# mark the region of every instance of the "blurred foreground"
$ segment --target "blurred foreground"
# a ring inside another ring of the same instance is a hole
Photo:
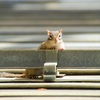
[[[100,49],[100,1],[98,0],[0,0],[0,49],[35,49],[39,46],[41,42],[47,39],[46,29],[53,30],[58,30],[63,29],[63,40],[65,41],[66,49],[92,49]]]

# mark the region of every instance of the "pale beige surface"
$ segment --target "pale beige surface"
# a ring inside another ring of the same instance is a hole
[[[5,98],[0,98],[0,100],[100,100],[100,97],[85,97],[87,98],[81,97],[3,97]]]
[[[67,90],[63,89],[64,90],[60,89],[51,89],[53,90],[43,88],[40,88],[36,89],[1,89],[0,92],[0,97],[100,97],[100,90],[96,90],[86,89],[65,89]]]

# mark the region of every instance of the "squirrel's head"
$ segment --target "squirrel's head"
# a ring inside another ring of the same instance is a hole
[[[53,31],[47,30],[48,38],[48,40],[51,40],[55,42],[55,43],[59,43],[62,39],[62,32],[63,30],[62,29],[58,31]]]

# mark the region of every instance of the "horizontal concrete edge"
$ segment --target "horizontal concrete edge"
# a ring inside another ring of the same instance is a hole
[[[26,67],[39,67],[43,66],[45,62],[53,62],[57,61],[57,67],[79,67],[83,68],[88,67],[100,67],[100,50],[70,50],[58,51],[58,52],[55,50],[0,50],[0,67],[10,67],[14,68],[19,67],[21,68]]]
[[[98,67],[100,67],[100,50],[66,50],[68,51],[59,52],[58,55],[58,66],[65,67],[66,66],[73,67],[77,67],[75,66],[79,67],[83,67],[83,68],[87,67],[91,66],[89,67],[95,67],[93,66]]]

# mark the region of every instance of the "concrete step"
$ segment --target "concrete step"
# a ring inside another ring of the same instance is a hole
[[[70,100],[88,100],[86,99],[91,100],[100,100],[100,97],[75,97],[77,96],[69,97],[53,97],[49,96],[47,97],[17,97],[17,99],[26,100],[33,100],[33,99],[37,100],[41,99],[42,100],[48,100],[46,99],[51,100],[51,99],[54,100],[62,100],[60,99],[65,100],[67,100],[65,99]],[[16,100],[16,97],[8,97],[10,98],[6,97],[3,97],[2,100]],[[56,92],[56,91],[55,90],[55,92]]]
[[[40,88],[55,89],[100,89],[100,83],[76,83],[72,82],[74,83],[68,82],[69,83],[65,82],[67,83],[0,83],[0,89],[36,89]]]
[[[20,2],[22,1],[18,2],[14,2],[8,1],[3,2],[3,0],[1,3],[3,7],[2,9],[5,8],[5,4],[7,7],[8,8],[10,8],[8,10],[14,9],[15,10],[19,10],[17,11],[21,10],[19,11],[23,10],[27,10],[25,9],[30,10],[34,10],[32,11],[36,10],[40,10],[38,9],[45,10],[100,10],[100,5],[99,7],[100,1],[93,2],[87,1],[83,2],[85,1],[77,2],[73,2],[75,1],[70,2],[66,2],[69,0],[65,1],[60,1],[62,2],[58,1],[57,3],[57,0],[52,2],[53,1],[50,2],[49,0],[47,3],[47,0],[45,0],[46,2],[41,1],[40,3],[40,1],[38,2],[33,3],[35,2]],[[8,2],[10,4],[7,5]]]
[[[43,66],[45,62],[57,62],[58,66],[57,64],[58,67],[73,68],[79,67],[80,68],[89,68],[87,67],[95,68],[99,68],[100,66],[100,50],[71,50],[59,51],[57,54],[57,51],[52,50],[48,51],[44,51],[30,50],[0,50],[0,65],[1,69],[3,67],[7,68],[12,67],[10,68],[15,68],[19,67],[17,68],[33,67],[41,67]]]
[[[7,42],[9,43],[5,42],[4,43],[0,43],[0,50],[30,50],[37,49],[41,43],[35,43],[37,42],[29,43],[24,42],[26,43],[23,42],[21,43],[15,42],[17,43],[12,42],[14,43]],[[100,50],[100,43],[98,42],[65,42],[65,49],[68,50]]]
[[[76,18],[71,19],[65,18],[67,19],[49,19],[51,18],[45,19],[40,19],[42,18],[38,19],[40,18],[36,19],[25,19],[27,20],[23,19],[25,20],[21,19],[16,19],[18,20],[14,19],[8,19],[4,18],[6,19],[0,19],[0,26],[13,26],[11,27],[16,26],[21,26],[19,27],[24,26],[25,28],[25,26],[29,27],[40,26],[55,26],[53,27],[58,26],[100,26],[100,18],[94,18],[88,19],[90,18],[78,19],[74,19]]]
[[[58,30],[63,29],[63,33],[100,33],[100,27],[98,26],[41,26],[39,27],[35,26],[31,27],[33,26],[29,27],[23,27],[25,26],[22,27],[18,26],[20,27],[16,26],[18,27],[11,26],[13,27],[6,26],[8,27],[4,26],[6,27],[0,27],[0,34],[8,34],[6,33],[13,34],[24,34],[22,33],[27,34],[25,33],[29,34],[33,34],[31,33],[35,34],[40,33],[38,34],[42,33],[40,34],[46,34],[47,32],[45,31],[49,29],[50,30]]]
[[[3,43],[34,43],[32,44],[36,43],[40,43],[40,45],[43,41],[47,40],[48,36],[47,37],[47,32],[43,33],[45,34],[41,33],[43,34],[34,34],[33,32],[33,35],[27,34],[29,33],[25,34],[24,33],[22,34],[12,34],[12,36],[9,32],[6,36],[5,34],[0,35],[0,42]],[[65,43],[70,42],[78,42],[76,43],[81,42],[91,42],[89,43],[94,42],[98,42],[99,44],[100,40],[100,34],[98,33],[90,33],[92,34],[88,33],[83,33],[77,34],[73,33],[75,34],[69,34],[64,32],[63,35],[63,40]]]
[[[72,76],[74,75],[69,76],[68,74],[62,78],[56,78],[55,82],[58,83],[64,82],[62,83],[71,82],[77,82],[75,83],[81,82],[85,82],[83,83],[87,82],[94,83],[99,83],[100,81],[100,72],[99,75],[81,75],[83,76],[79,75],[76,75]],[[2,78],[3,75],[0,75],[0,83],[37,83],[35,82],[40,83],[44,83],[44,80],[42,79],[32,79],[20,78],[9,78],[5,77],[7,78]],[[11,72],[10,75],[11,76]],[[15,75],[12,76],[13,77]],[[9,73],[8,74],[9,76]]]
[[[50,10],[51,11],[46,10],[48,11],[44,10],[45,11],[40,10],[38,11],[34,11],[28,10],[30,11],[24,10],[26,11],[22,11],[18,10],[20,11],[10,11],[6,12],[8,11],[4,12],[5,11],[0,12],[0,19],[6,19],[11,20],[12,19],[16,20],[19,19],[17,20],[23,19],[21,20],[32,19],[56,19],[54,20],[59,19],[100,19],[100,12],[99,14],[100,11],[99,10],[85,11],[65,11],[67,10],[63,11],[64,10],[60,11]]]
[[[68,89],[64,90],[58,89],[54,89],[50,90],[46,89],[43,90],[39,89],[35,90],[37,89],[0,89],[1,90],[0,92],[0,96],[2,99],[3,100],[16,100],[16,98],[19,99],[26,100],[30,99],[31,100],[35,99],[36,100],[40,100],[38,99],[44,100],[48,100],[46,99],[51,100],[51,99],[54,100],[59,100],[63,99],[61,100],[67,100],[65,99],[70,100],[88,100],[86,99],[91,100],[100,100],[99,94],[100,96],[100,90],[96,90],[86,89],[82,90],[84,89]]]
[[[100,94],[100,90],[83,90],[79,89],[78,91],[78,89],[70,90],[71,89],[63,90],[59,89],[55,90],[57,89],[47,90],[49,89],[45,90],[42,90],[42,93],[41,90],[31,89],[17,89],[13,90],[15,89],[10,89],[6,90],[8,89],[3,90],[1,89],[0,97],[4,97],[2,98],[10,96],[8,97],[22,97],[22,96],[27,98],[28,97],[47,97],[45,98],[50,97],[60,97],[58,98],[63,97],[75,97],[73,98],[78,97],[82,97],[86,100],[85,98],[94,97],[99,97],[100,96],[99,92]],[[69,99],[72,100],[76,100],[74,99]],[[96,100],[95,99],[92,99],[92,100]],[[59,100],[61,99],[56,99]],[[80,100],[82,99],[77,99]],[[100,99],[96,99],[97,100],[98,100]],[[43,100],[45,100],[44,98]],[[65,100],[64,98],[63,100]]]

